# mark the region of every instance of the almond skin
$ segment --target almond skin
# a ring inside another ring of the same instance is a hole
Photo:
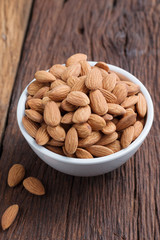
[[[122,118],[123,119],[120,119],[116,126],[117,131],[120,131],[132,125],[136,122],[136,114],[131,114],[127,116]]]
[[[43,103],[41,99],[37,99],[31,98],[33,99],[29,99],[27,102],[29,107],[33,110],[40,112],[42,112],[44,108]]]
[[[47,131],[52,138],[57,141],[64,141],[66,136],[65,130],[59,125],[55,127],[51,127],[49,126],[47,127]]]
[[[133,140],[134,134],[134,126],[131,126],[125,129],[124,130],[121,137],[121,144],[122,148],[124,148],[128,147]]]
[[[103,145],[103,146],[111,143],[115,141],[116,139],[117,141],[118,136],[117,132],[114,132],[114,133],[107,135],[103,135],[101,138],[97,143],[99,145]]]
[[[1,225],[3,230],[5,230],[9,228],[14,221],[17,215],[19,210],[19,206],[17,204],[13,204],[15,205],[12,205],[6,209],[2,216],[1,221]]]
[[[106,125],[107,126],[103,127],[102,132],[107,135],[108,134],[110,134],[116,131],[116,125],[111,121],[106,121]]]
[[[66,100],[68,99],[64,99],[61,103],[61,108],[65,111],[70,112],[75,111],[77,107],[74,105],[73,105]]]
[[[75,153],[78,146],[78,135],[76,130],[73,126],[72,129],[71,127],[67,133],[65,141],[65,149],[67,153],[71,154]]]
[[[81,65],[78,63],[73,65],[68,66],[64,72],[63,72],[61,76],[61,77],[63,81],[64,79],[65,83],[70,76],[74,76],[78,77],[80,75],[81,71]]]
[[[52,100],[57,102],[60,101],[64,100],[67,96],[70,91],[70,87],[66,85],[61,85],[54,87],[50,92],[48,97]]]
[[[34,138],[36,137],[36,134],[38,130],[38,125],[30,119],[28,117],[24,116],[22,119],[22,122],[25,129],[30,136]]]
[[[134,133],[133,140],[135,140],[141,133],[143,129],[143,125],[142,122],[138,121],[136,121],[134,125]]]
[[[79,137],[81,138],[85,138],[89,136],[90,135],[91,135],[92,130],[91,126],[87,123],[83,123],[81,124],[74,124],[74,126],[76,129]]]
[[[25,167],[24,169],[23,165],[19,164],[14,164],[10,169],[8,173],[8,184],[10,187],[14,187],[22,181],[25,175]]]
[[[57,79],[53,76],[54,75],[49,72],[41,70],[42,71],[38,71],[35,73],[35,77],[37,81],[42,83],[51,82],[55,81]]]
[[[108,72],[109,70],[109,69],[108,65],[104,62],[98,62],[95,66],[103,69]]]
[[[121,149],[121,145],[119,140],[115,140],[115,141],[105,146],[111,149],[114,153],[120,151]]]
[[[105,98],[108,104],[109,103],[116,103],[117,101],[117,97],[112,93],[104,89],[99,89]]]
[[[89,152],[93,155],[97,157],[101,157],[109,155],[114,153],[112,150],[104,146],[98,145],[93,145],[91,146],[86,148],[88,152]]]
[[[102,77],[101,73],[98,68],[93,68],[87,75],[85,82],[86,87],[91,90],[95,90],[99,88],[102,88]]]
[[[66,99],[67,101],[68,102],[73,105],[78,106],[85,106],[89,104],[90,102],[89,98],[88,97],[85,93],[78,91],[73,91],[69,93]]]
[[[138,96],[133,95],[135,96],[130,96],[128,97],[122,102],[121,106],[125,108],[128,108],[134,105],[138,102]]]
[[[35,122],[40,123],[44,120],[43,119],[42,115],[38,112],[34,110],[30,109],[26,109],[28,110],[25,110],[25,114],[26,114],[28,118]]]
[[[37,81],[33,81],[28,87],[27,90],[28,94],[32,95],[32,96],[36,94],[36,92],[44,86],[44,83],[41,83]]]
[[[138,101],[136,105],[136,108],[138,113],[140,117],[144,118],[146,114],[147,110],[147,106],[146,101],[144,97],[140,92],[138,95]]]
[[[77,158],[88,159],[89,158],[93,158],[92,154],[90,153],[86,150],[81,148],[77,148],[76,153]]]
[[[52,101],[50,101],[45,105],[44,112],[44,120],[47,125],[54,127],[58,125],[59,125],[59,124],[61,120],[61,116],[60,111],[56,103]]]
[[[96,143],[100,140],[101,136],[101,133],[97,131],[93,131],[89,136],[83,139],[79,139],[78,146],[79,147],[83,147],[81,148],[85,147],[84,148],[92,145]]]
[[[73,117],[72,119],[73,123],[82,123],[87,122],[91,114],[91,109],[89,105],[88,105],[84,107],[80,107],[74,112]]]
[[[117,103],[120,104],[124,101],[127,96],[128,92],[127,87],[125,84],[117,84],[113,90],[113,92],[112,92],[117,98]]]
[[[70,113],[66,113],[63,117],[62,116],[61,123],[66,124],[72,124],[73,123],[72,120],[74,113],[75,112],[68,112]]]
[[[96,114],[91,114],[88,120],[88,122],[92,129],[98,131],[98,130],[102,130],[106,125],[106,123],[104,119],[98,115]]]
[[[118,115],[122,115],[126,113],[126,110],[121,106],[117,104],[109,103],[108,104],[108,112],[109,114]]]
[[[108,106],[106,101],[103,95],[100,91],[101,90],[94,90],[96,91],[91,91],[89,96],[90,98],[92,111],[95,113],[99,115],[103,115],[107,113],[108,109]]]
[[[45,194],[45,190],[43,185],[40,180],[34,177],[29,177],[27,178],[23,181],[23,185],[26,190],[33,194],[38,195],[43,195]]]
[[[75,54],[71,56],[67,59],[66,64],[67,67],[74,64],[79,63],[81,61],[86,61],[87,59],[87,55],[80,53],[76,53],[78,54]]]
[[[47,142],[48,142],[50,138],[47,131],[47,125],[45,124],[43,124],[38,130],[36,134],[35,141],[36,139],[37,144],[42,145],[40,146],[47,144]]]
[[[51,75],[52,74],[57,78],[61,78],[61,76],[64,71],[65,69],[66,71],[66,66],[64,66],[60,64],[56,64],[52,66],[49,71],[50,71]]]
[[[112,74],[108,74],[103,80],[102,85],[104,89],[110,91],[111,92],[114,88],[116,84],[116,76],[115,75],[111,73]]]

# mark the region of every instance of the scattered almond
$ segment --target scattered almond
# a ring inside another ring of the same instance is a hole
[[[40,180],[34,177],[30,177],[26,178],[23,182],[23,185],[27,191],[28,190],[31,193],[37,195],[43,195],[45,194],[45,190],[43,185]]]
[[[14,164],[10,169],[8,173],[8,184],[10,187],[14,187],[22,181],[25,175],[25,167],[24,169],[23,165],[19,164]]]
[[[12,205],[6,209],[2,216],[1,221],[1,225],[3,230],[5,230],[9,228],[14,221],[17,215],[19,210],[19,206],[17,204],[13,204],[15,205]]]

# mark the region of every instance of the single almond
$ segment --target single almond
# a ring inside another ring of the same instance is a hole
[[[65,150],[65,146],[62,147],[62,148],[64,155],[71,158],[75,158],[76,157],[75,153],[73,154],[66,153],[68,152]]]
[[[64,142],[53,140],[55,139],[51,139],[47,144],[48,145],[58,147],[60,147],[64,145]]]
[[[133,126],[134,126],[134,133],[133,140],[135,140],[141,133],[143,129],[143,125],[142,122],[138,121],[137,120]]]
[[[125,108],[128,108],[134,105],[138,102],[138,96],[134,95],[135,96],[130,96],[125,99],[122,103],[121,106]]]
[[[64,156],[64,153],[61,147],[52,146],[48,145],[45,145],[46,148],[50,151],[60,155]]]
[[[55,81],[51,83],[50,88],[52,89],[56,87],[57,86],[62,85],[66,85],[66,82],[63,81],[59,79],[55,80]]]
[[[24,178],[23,184],[24,188],[31,193],[37,195],[43,195],[45,194],[45,190],[43,185],[40,180],[34,177],[29,177],[25,179]]]
[[[66,99],[70,104],[77,106],[85,106],[89,104],[90,102],[89,98],[88,97],[85,93],[78,91],[73,91],[69,93]]]
[[[147,106],[146,101],[142,93],[139,93],[138,96],[138,101],[136,105],[136,108],[138,113],[140,117],[144,118],[146,114],[147,110]]]
[[[117,132],[113,132],[112,134],[107,135],[103,135],[101,138],[97,143],[99,145],[103,145],[103,146],[111,143],[115,141],[118,137],[118,136]]]
[[[93,91],[90,91],[90,96],[89,94],[91,105],[90,103],[92,111],[97,114],[99,115],[103,115],[107,113],[108,110],[108,106],[105,98],[101,92],[99,91],[101,90],[97,90]]]
[[[36,134],[35,141],[36,139],[37,144],[42,145],[48,144],[46,143],[48,142],[50,138],[47,131],[47,125],[45,124],[43,124],[38,130]]]
[[[25,175],[25,167],[24,169],[23,165],[19,164],[14,164],[10,169],[8,173],[8,184],[10,187],[14,187],[22,181]]]
[[[113,151],[114,153],[120,151],[121,149],[121,145],[119,140],[115,140],[115,141],[105,146],[107,147]]]
[[[45,86],[41,88],[35,93],[36,94],[32,97],[36,98],[40,98],[39,99],[43,98],[44,95],[49,91],[49,87],[47,86]]]
[[[68,87],[69,86],[72,88],[77,81],[79,81],[79,78],[75,76],[70,76],[67,80]]]
[[[54,65],[50,68],[49,72],[55,76],[57,78],[61,78],[61,76],[64,71],[65,69],[66,71],[66,66],[64,66],[60,64],[56,64]]]
[[[108,65],[104,62],[98,62],[98,64],[97,62],[95,66],[103,69],[108,72],[109,70],[109,69]]]
[[[102,130],[106,125],[106,123],[104,119],[100,116],[96,114],[91,114],[88,120],[88,122],[92,129],[98,131],[98,130]]]
[[[44,86],[44,83],[41,83],[37,81],[35,81],[31,82],[32,83],[28,86],[27,90],[28,94],[32,95],[32,96],[36,94],[36,92]]]
[[[128,147],[133,140],[134,134],[134,126],[130,126],[125,129],[124,130],[121,137],[121,144],[122,148],[124,148]]]
[[[114,115],[122,115],[126,113],[126,111],[123,107],[118,104],[108,103],[108,113]]]
[[[106,121],[106,126],[103,127],[102,132],[107,135],[108,134],[110,134],[116,131],[116,125],[111,121]]]
[[[30,119],[28,117],[24,116],[22,119],[22,122],[25,129],[30,136],[34,138],[36,137],[36,134],[38,130],[38,125]]]
[[[90,135],[91,135],[92,130],[91,126],[87,123],[82,123],[80,124],[74,124],[74,126],[76,129],[79,137],[81,138],[85,138],[89,136]]]
[[[47,131],[52,138],[57,141],[64,141],[66,136],[65,130],[59,125],[55,127],[51,127],[49,126],[47,127]]]
[[[61,120],[61,116],[60,111],[57,105],[54,101],[50,101],[45,105],[44,112],[44,120],[47,125],[54,127],[58,125],[59,125],[59,124]]]
[[[65,149],[67,153],[71,154],[75,153],[78,146],[78,135],[76,130],[73,126],[72,128],[70,128],[66,135],[65,144]]]
[[[117,101],[117,97],[112,93],[104,89],[99,89],[105,98],[108,104],[109,103],[116,103]]]
[[[73,123],[82,123],[87,122],[91,114],[91,109],[89,105],[88,105],[84,107],[80,107],[74,112],[73,117],[72,119]]]
[[[56,101],[61,101],[65,99],[70,91],[70,87],[66,85],[60,85],[55,87],[50,91],[49,96],[49,98],[52,100],[58,102]]]
[[[12,205],[6,209],[2,216],[1,221],[1,225],[3,230],[5,230],[9,228],[14,221],[17,215],[19,210],[19,206],[17,204],[13,204],[15,205]]]
[[[81,76],[83,77],[79,77],[79,80],[75,82],[75,83],[72,88],[71,91],[80,91],[86,94],[87,94],[89,90],[86,86],[85,84],[86,76]]]
[[[73,105],[67,101],[66,97],[61,103],[61,108],[65,111],[70,112],[75,111],[77,107],[74,105]]]
[[[128,92],[127,87],[125,84],[117,84],[113,90],[113,92],[112,92],[117,98],[117,103],[120,104],[124,101],[127,96]]]
[[[40,99],[36,99],[32,98],[27,101],[28,105],[31,109],[39,112],[43,112],[44,107],[43,104],[42,100]]]
[[[55,76],[49,72],[41,70],[42,71],[38,71],[35,73],[35,77],[38,82],[44,83],[48,82],[52,82],[56,80]]]
[[[97,157],[101,157],[109,155],[114,153],[112,150],[104,146],[98,145],[93,145],[91,146],[86,148],[88,152],[89,152],[93,155]]]
[[[139,93],[140,89],[140,86],[136,84],[131,84],[133,85],[127,86],[128,94],[128,96],[134,95],[138,93]]]
[[[74,64],[79,63],[81,61],[86,61],[87,59],[87,55],[80,53],[76,53],[78,54],[75,54],[71,56],[67,59],[66,64],[67,67]]]
[[[136,116],[138,115],[134,114],[131,114],[127,116],[120,119],[117,124],[116,127],[117,131],[119,131],[123,130],[128,127],[132,125],[136,122]]]
[[[76,153],[77,158],[80,158],[84,159],[93,158],[92,154],[90,153],[86,150],[82,148],[77,148]]]
[[[105,121],[112,120],[113,118],[113,116],[109,114],[106,114],[102,116]]]
[[[81,65],[79,63],[72,65],[68,66],[64,72],[63,72],[61,76],[62,80],[67,81],[67,80],[70,76],[74,76],[78,77],[80,75],[81,71]]]
[[[87,75],[85,82],[86,87],[91,90],[95,90],[99,88],[102,88],[102,76],[100,70],[98,68],[94,68],[92,69],[91,69],[89,73]]]
[[[34,110],[30,109],[26,109],[28,110],[25,110],[25,113],[28,118],[35,122],[40,123],[44,120],[43,119],[42,115],[38,112]]]
[[[81,76],[82,76],[86,75],[90,72],[91,68],[90,64],[85,60],[81,60],[80,62],[81,66]]]
[[[72,124],[73,123],[72,120],[74,113],[75,112],[68,112],[70,113],[66,113],[63,117],[62,116],[61,123],[66,124]]]
[[[114,88],[116,84],[116,76],[115,75],[111,73],[112,74],[108,74],[103,80],[102,85],[104,89],[110,91],[111,92]]]
[[[78,143],[78,147],[83,147],[81,148],[85,147],[88,147],[96,143],[100,140],[101,136],[101,133],[98,131],[93,131],[89,136],[83,139],[79,139]]]

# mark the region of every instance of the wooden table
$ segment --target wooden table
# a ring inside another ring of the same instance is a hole
[[[121,239],[132,240],[160,240],[160,156],[159,152],[160,142],[160,123],[159,119],[160,109],[160,6],[159,0],[132,0],[128,1],[104,0],[50,0],[34,0],[10,1],[0,0],[0,118],[1,156],[0,163],[0,216],[9,205],[18,203],[20,207],[20,212],[14,224],[5,232],[0,229],[0,240],[7,240],[95,240],[117,240]],[[90,60],[101,60],[121,67],[132,73],[142,81],[150,92],[154,103],[155,111],[154,123],[151,132],[139,150],[128,162],[118,169],[102,176],[87,178],[74,177],[63,174],[53,169],[41,161],[30,148],[19,131],[16,118],[16,107],[21,92],[33,77],[35,71],[39,69],[47,69],[55,63],[63,63],[66,58],[75,52],[82,52],[87,54]],[[46,189],[46,195],[42,197],[35,196],[28,193],[21,184],[14,188],[8,187],[6,179],[9,168],[15,163],[22,163],[27,171],[26,176],[35,176],[42,180]]]

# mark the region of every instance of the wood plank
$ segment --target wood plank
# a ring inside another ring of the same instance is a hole
[[[0,3],[0,53],[1,51],[0,58],[0,71],[1,75],[0,82],[0,120],[1,118],[0,125],[0,143],[1,140],[6,119],[11,95],[14,82],[21,53],[21,50],[25,34],[32,3],[32,0],[25,1],[25,0],[20,1],[16,0],[17,1],[11,1],[1,0]]]
[[[141,1],[137,0],[127,1],[123,0],[119,1],[93,1],[78,0],[62,1],[36,0],[34,6],[32,17],[24,47],[23,53],[16,80],[9,112],[8,122],[3,143],[3,150],[0,163],[0,215],[11,203],[19,203],[21,211],[15,222],[8,231],[0,232],[0,240],[40,239],[51,240],[79,240],[83,239],[88,240],[92,239],[99,240],[112,239],[110,240],[160,239],[160,166],[159,145],[160,141],[159,134],[159,118],[160,110],[159,105],[160,87],[160,60],[160,29],[159,20],[160,6],[157,1]],[[155,115],[154,124],[149,135],[137,153],[128,162],[118,169],[102,176],[90,178],[81,178],[68,176],[50,168],[37,157],[29,147],[18,129],[16,121],[16,106],[21,92],[33,77],[35,71],[39,69],[46,69],[55,63],[64,63],[65,58],[78,51],[87,53],[90,60],[103,60],[126,69],[139,78],[145,84],[152,96],[155,108]],[[6,183],[6,178],[8,170],[13,163],[22,163],[27,170],[26,176],[35,176],[42,180],[46,188],[46,196],[37,197],[30,194],[20,185],[13,189],[9,188]]]

